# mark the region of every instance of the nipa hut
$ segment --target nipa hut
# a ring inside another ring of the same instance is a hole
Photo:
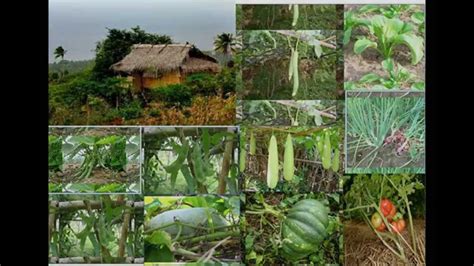
[[[129,79],[132,80],[134,88],[141,90],[145,88],[153,88],[167,85],[180,83],[184,81],[187,75],[194,73],[200,73],[204,72],[211,73],[216,73],[220,71],[220,67],[216,59],[203,53],[193,46],[189,44],[167,44],[163,45],[137,44],[132,46],[131,52],[120,61],[112,65],[111,69],[119,73],[128,75]]]

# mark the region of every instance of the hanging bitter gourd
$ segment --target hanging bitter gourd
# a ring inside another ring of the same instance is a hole
[[[279,178],[278,167],[279,167],[278,156],[278,150],[276,137],[272,134],[270,141],[268,151],[267,174],[267,186],[272,189],[275,188],[278,182]]]
[[[293,144],[291,134],[287,134],[287,139],[285,144],[284,157],[284,161],[283,168],[284,176],[285,180],[290,181],[293,179],[294,173],[294,155]]]

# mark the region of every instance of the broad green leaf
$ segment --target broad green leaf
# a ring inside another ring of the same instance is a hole
[[[99,140],[94,144],[98,145],[108,145],[114,143],[120,139],[121,139],[121,137],[114,135],[110,136],[104,137]]]
[[[412,14],[411,19],[415,24],[420,24],[424,23],[425,20],[425,16],[424,12],[416,12]]]
[[[169,248],[171,248],[172,242],[171,237],[167,232],[160,230],[155,230],[151,235],[146,238],[146,241],[152,244],[157,245],[163,245]]]
[[[424,49],[423,38],[419,37],[414,34],[406,33],[408,34],[402,34],[397,36],[395,40],[395,43],[404,44],[410,49],[411,53],[411,62],[414,66],[415,65],[423,58],[424,54]]]
[[[359,82],[364,83],[371,83],[379,80],[380,78],[381,77],[374,73],[370,73],[368,74],[367,74],[362,77],[361,78]]]
[[[365,5],[358,9],[358,12],[361,13],[367,13],[377,11],[379,8],[379,6],[374,4],[369,4]]]
[[[389,72],[392,72],[394,69],[394,63],[393,59],[389,58],[387,59],[386,59],[382,61],[382,65],[383,69],[384,69]]]
[[[356,41],[354,45],[354,51],[356,54],[360,54],[365,50],[368,48],[377,48],[377,43],[368,39],[364,38]]]
[[[209,152],[211,145],[211,139],[209,132],[207,128],[203,128],[202,130],[203,132],[201,136],[202,145],[204,153],[206,157],[209,156]]]
[[[350,28],[344,31],[343,41],[343,45],[347,45],[349,43],[352,33],[352,28]]]
[[[323,51],[322,52],[322,48],[320,44],[318,45],[314,45],[314,51],[318,59],[320,56],[321,56]]]
[[[145,261],[150,262],[174,262],[175,260],[173,253],[172,253],[168,247],[161,245],[160,246],[149,244],[145,242]]]
[[[424,90],[425,88],[425,82],[416,82],[412,84],[411,88],[413,89],[420,90]]]

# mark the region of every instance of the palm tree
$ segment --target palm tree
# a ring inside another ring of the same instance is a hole
[[[60,46],[56,48],[54,52],[55,59],[60,58],[62,59],[60,60],[63,60],[65,55],[67,51],[61,46]]]
[[[235,53],[237,46],[237,42],[232,33],[223,33],[219,35],[218,34],[214,42],[214,49],[215,51],[223,53],[226,57],[228,60],[234,51]]]

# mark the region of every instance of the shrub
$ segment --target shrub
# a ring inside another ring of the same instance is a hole
[[[190,106],[192,98],[192,93],[190,88],[184,85],[180,84],[173,84],[168,86],[152,89],[152,99],[156,101],[166,102],[167,107],[176,106]]]
[[[212,95],[216,95],[218,91],[218,83],[216,79],[213,75],[205,73],[196,73],[198,74],[193,74],[187,77],[186,80],[186,85],[190,88],[193,93],[207,96]]]
[[[122,117],[127,120],[140,118],[139,117],[142,115],[142,107],[140,101],[136,100],[134,100],[123,107],[119,109],[119,112]]]

